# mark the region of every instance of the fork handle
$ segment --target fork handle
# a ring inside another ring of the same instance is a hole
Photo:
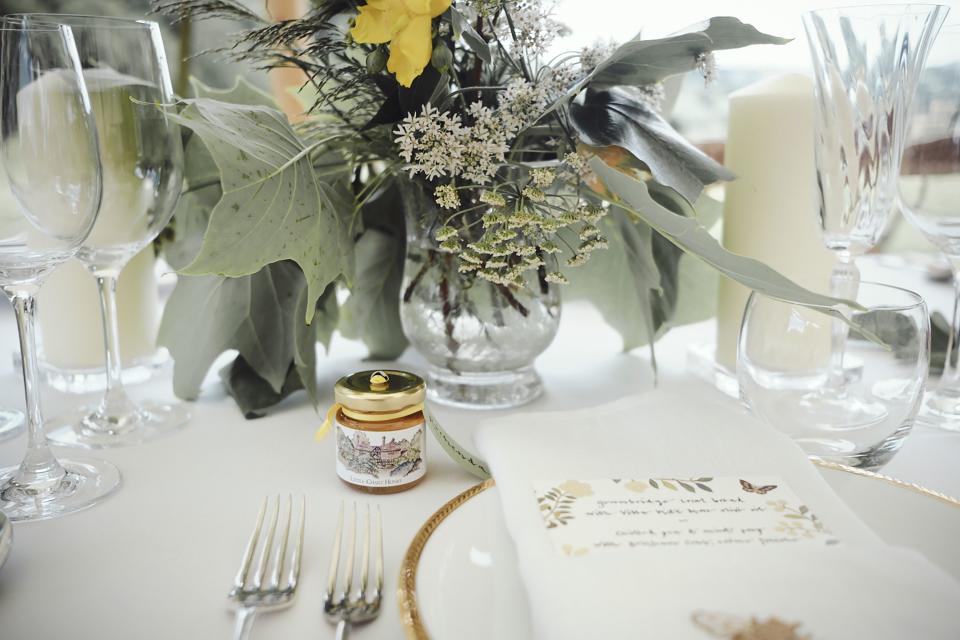
[[[251,631],[256,613],[256,607],[240,607],[236,609],[235,618],[235,623],[233,637],[234,640],[247,640],[250,636]]]
[[[351,628],[351,623],[346,620],[340,619],[336,627],[336,631],[335,640],[348,640],[349,632]]]

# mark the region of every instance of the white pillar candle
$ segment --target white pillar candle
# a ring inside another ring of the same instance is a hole
[[[726,185],[723,222],[723,243],[726,249],[764,262],[804,287],[820,292],[827,292],[834,258],[825,247],[817,218],[814,149],[814,92],[812,80],[801,74],[788,74],[761,81],[730,95],[728,136],[725,151],[725,164],[738,178]],[[749,290],[727,278],[722,278],[719,290],[716,356],[718,363],[732,370],[735,366],[739,330]],[[829,323],[823,322],[824,329],[804,353],[776,354],[784,368],[799,370],[821,366],[829,359]],[[785,330],[785,322],[771,318],[771,338],[775,338],[775,332]]]
[[[105,359],[101,312],[95,279],[83,265],[75,260],[70,260],[60,266],[49,275],[38,296],[38,307],[43,357],[46,362],[58,368],[69,370],[98,369],[104,367]],[[148,246],[128,262],[118,279],[117,298],[121,356],[125,367],[154,354],[160,315],[158,287],[154,269],[155,261],[152,247]]]

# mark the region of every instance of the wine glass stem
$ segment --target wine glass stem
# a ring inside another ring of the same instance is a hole
[[[957,366],[957,360],[960,337],[960,256],[951,256],[947,256],[950,263],[953,276],[954,296],[953,314],[951,320],[951,326],[943,372],[938,385],[938,389],[960,393],[960,373]]]
[[[6,291],[14,307],[18,326],[25,397],[28,432],[28,441],[27,452],[13,481],[17,485],[38,489],[52,488],[58,484],[67,472],[59,463],[48,446],[41,410],[39,372],[36,352],[35,307],[34,291],[25,288]]]
[[[126,394],[122,381],[122,363],[119,340],[119,325],[116,298],[117,275],[113,273],[95,273],[99,294],[103,319],[106,372],[106,391],[97,413],[106,418],[126,416],[136,411],[136,407]]]
[[[843,252],[838,255],[838,260],[832,271],[831,280],[831,293],[833,297],[851,300],[855,299],[859,290],[860,274],[851,254]],[[831,347],[831,358],[829,376],[829,385],[833,388],[841,388],[845,385],[844,363],[844,356],[849,327],[843,320],[835,319],[832,324]]]

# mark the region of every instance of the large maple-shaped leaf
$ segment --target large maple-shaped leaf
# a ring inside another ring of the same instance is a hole
[[[397,358],[407,348],[408,342],[403,332],[399,313],[400,291],[404,261],[402,242],[379,230],[371,228],[366,230],[356,244],[357,270],[354,285],[349,296],[342,309],[340,331],[347,338],[361,339],[368,347],[371,359],[386,360]]]
[[[253,370],[276,392],[282,391],[292,365],[296,368],[312,398],[315,398],[314,380],[316,328],[303,322],[307,304],[306,283],[298,267],[288,261],[269,265],[253,275],[235,278],[216,276],[186,276],[179,280],[167,303],[157,341],[169,349],[175,361],[174,391],[180,398],[195,398],[212,363],[224,351],[236,349]],[[322,300],[334,298],[331,287]]]
[[[269,107],[230,104],[208,99],[190,100],[186,108],[173,118],[180,124],[193,130],[204,142],[220,170],[222,197],[214,208],[199,254],[181,272],[188,275],[214,275],[236,277],[254,274],[269,264],[288,259],[297,263],[305,276],[307,285],[306,322],[312,319],[317,301],[327,286],[342,274],[349,276],[352,265],[352,243],[346,222],[339,217],[350,212],[345,205],[343,175],[331,174],[321,180],[312,167],[311,148],[305,146],[279,111]]]

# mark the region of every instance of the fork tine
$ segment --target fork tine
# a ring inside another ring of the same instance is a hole
[[[278,538],[279,543],[274,554],[273,564],[268,585],[270,589],[278,589],[280,585],[280,577],[285,565],[287,547],[289,538],[292,515],[292,495],[288,494],[288,498],[286,502],[286,516],[282,526],[282,530]],[[278,497],[277,509],[279,514],[279,495]]]
[[[342,533],[344,509],[344,504],[342,501],[340,507],[338,514],[337,525],[335,531],[328,574],[328,581],[327,590],[325,596],[329,599],[333,598],[337,580],[337,573],[339,562]]]
[[[377,547],[376,568],[376,594],[375,598],[379,600],[383,585],[383,549],[382,520],[380,506],[377,505],[376,543]]]
[[[261,504],[254,529],[247,543],[242,561],[235,578],[234,583],[234,587],[239,590],[244,589],[245,579],[248,571],[251,565],[262,527],[267,504],[267,498],[265,497]]]
[[[280,507],[280,499],[279,494],[276,496],[275,507],[272,511],[272,518],[262,549],[256,573],[253,577],[253,584],[254,588],[259,590],[262,585],[273,543],[278,522]]]
[[[305,496],[301,495],[299,519],[296,531],[296,536],[293,548],[290,565],[290,571],[287,582],[289,590],[295,589],[298,583],[299,578],[304,536],[305,506]]]
[[[362,549],[362,556],[360,576],[360,586],[359,584],[357,599],[361,600],[365,599],[368,581],[370,550],[370,508],[369,503],[366,506],[365,522]]]
[[[344,585],[343,594],[347,597],[349,597],[353,582],[354,564],[356,545],[357,522],[356,503],[354,502],[352,511],[349,544],[346,557],[346,562],[344,574]]]

